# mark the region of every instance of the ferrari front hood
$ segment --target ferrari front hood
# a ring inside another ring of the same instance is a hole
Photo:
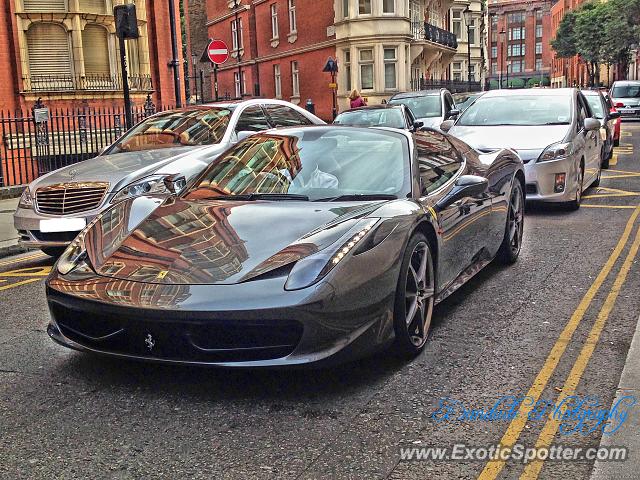
[[[99,275],[130,281],[163,284],[234,284],[265,273],[314,253],[327,246],[327,235],[321,242],[306,234],[325,229],[335,230],[337,234],[345,233],[357,220],[379,206],[381,202],[356,202],[248,201],[211,200],[202,201],[168,200],[133,229],[121,235],[110,233],[110,237],[122,239],[112,249],[107,245],[102,247],[102,254],[90,253],[92,263]],[[97,230],[92,238],[107,234]],[[331,242],[340,237],[333,234]],[[105,228],[99,223],[98,230]]]

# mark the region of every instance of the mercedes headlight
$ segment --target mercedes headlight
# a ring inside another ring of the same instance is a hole
[[[328,248],[316,254],[303,258],[296,263],[292,269],[285,284],[285,290],[298,290],[312,285],[325,276],[368,238],[368,235],[380,220],[379,218],[370,218],[361,221],[353,230],[346,241],[337,249]]]
[[[571,143],[557,143],[549,146],[543,151],[538,160],[538,162],[542,162],[562,159],[567,157],[573,153],[573,148]]]
[[[30,188],[28,187],[26,188],[25,188],[20,198],[18,206],[19,208],[30,209],[33,207],[33,198],[30,192]]]
[[[110,203],[114,204],[129,199],[144,195],[148,195],[169,194],[164,182],[164,175],[155,175],[135,181],[118,191]]]

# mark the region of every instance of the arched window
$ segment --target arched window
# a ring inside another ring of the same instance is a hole
[[[82,33],[85,74],[88,76],[92,75],[103,76],[107,76],[111,74],[111,70],[109,48],[108,31],[103,27],[99,25],[93,25],[89,24],[85,28]]]
[[[71,53],[68,34],[62,25],[51,23],[34,23],[26,33],[31,85],[32,90],[47,88],[64,89],[73,88],[72,67]]]
[[[106,13],[106,0],[79,0],[79,9],[81,12],[96,13],[102,14]]]
[[[27,12],[42,12],[46,13],[57,12],[67,12],[67,0],[23,0],[24,10]]]

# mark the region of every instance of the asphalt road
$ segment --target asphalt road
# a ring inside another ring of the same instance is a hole
[[[432,415],[445,395],[471,408],[487,409],[502,396],[533,394],[554,402],[567,393],[600,396],[603,406],[611,404],[640,311],[640,269],[632,247],[640,221],[628,222],[640,204],[640,125],[624,124],[621,147],[610,169],[604,173],[601,188],[588,190],[584,207],[577,212],[537,207],[528,209],[523,250],[518,263],[510,268],[491,266],[436,309],[431,338],[423,354],[408,364],[381,355],[327,371],[234,371],[171,367],[109,360],[66,350],[50,341],[45,331],[48,318],[42,282],[53,262],[37,252],[0,260],[0,478],[230,478],[239,479],[282,478],[390,478],[394,479],[519,478],[525,470],[521,463],[474,461],[400,461],[400,447],[451,446],[457,443],[478,446],[517,441],[533,447],[544,428],[542,440],[564,445],[598,446],[600,433],[558,435],[545,419],[520,424],[506,420],[436,422]],[[589,477],[593,462],[546,462],[527,468],[526,478],[577,479]]]

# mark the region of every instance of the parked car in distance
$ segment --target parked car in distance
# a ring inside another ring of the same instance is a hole
[[[395,94],[389,99],[388,104],[395,105],[402,104],[408,107],[417,121],[421,121],[425,127],[439,128],[440,124],[444,121],[450,118],[454,118],[460,113],[456,108],[454,100],[450,92],[445,89],[439,89],[435,90],[429,90],[400,93]]]
[[[411,133],[404,130],[327,125],[281,129],[259,133],[228,149],[174,198],[137,197],[120,202],[98,216],[63,254],[45,285],[52,319],[47,332],[57,344],[83,351],[158,362],[245,367],[330,364],[344,362],[390,346],[407,358],[419,354],[427,342],[434,304],[446,298],[495,258],[507,265],[517,260],[522,245],[524,214],[524,166],[515,152],[505,149],[483,157],[459,140],[433,130]]]
[[[594,117],[588,103],[583,94],[575,88],[559,89],[527,89],[515,90],[505,89],[489,91],[475,102],[455,121],[444,122],[441,128],[483,152],[491,152],[501,148],[512,148],[517,151],[525,164],[527,201],[562,202],[573,209],[579,208],[583,191],[591,185],[598,185],[600,180],[602,143],[599,132],[602,123]]]
[[[461,112],[462,112],[472,103],[478,98],[482,96],[486,92],[462,92],[458,93],[454,93],[453,96],[456,108]]]
[[[614,145],[615,122],[619,120],[620,116],[618,112],[611,112],[603,95],[597,90],[581,90],[590,106],[593,116],[601,121],[601,137],[603,142],[602,149],[602,168],[609,168],[609,164],[610,160],[613,155]]]
[[[618,147],[620,143],[621,131],[621,119],[619,115],[618,118],[614,120],[614,134],[613,132],[614,147]],[[601,91],[606,102],[608,110],[611,114],[617,112],[617,109],[613,105],[608,91]]]
[[[14,225],[19,234],[19,244],[28,247],[35,247],[52,256],[58,256],[80,231],[101,211],[122,200],[142,195],[169,195],[164,179],[172,175],[184,177],[184,184],[199,173],[223,151],[236,142],[256,132],[280,126],[324,124],[322,120],[296,105],[278,100],[257,99],[245,101],[208,104],[158,113],[142,121],[127,132],[97,157],[53,171],[33,181],[24,191],[14,216]]]
[[[382,104],[356,108],[342,112],[334,119],[333,123],[343,125],[367,127],[383,127],[396,128],[410,131],[414,131],[423,126],[423,123],[416,121],[411,112],[405,105],[392,105],[388,104]]]
[[[621,115],[622,119],[640,119],[640,81],[630,81],[615,81],[612,86],[610,93],[611,99],[613,105]]]

